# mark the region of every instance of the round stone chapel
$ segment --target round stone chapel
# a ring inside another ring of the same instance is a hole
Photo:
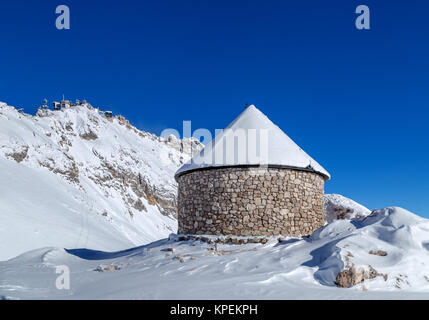
[[[247,108],[224,130],[219,134],[199,153],[177,171],[175,178],[178,183],[178,234],[226,235],[237,236],[307,236],[324,224],[324,182],[330,179],[329,173],[298,146],[277,126],[252,104]]]

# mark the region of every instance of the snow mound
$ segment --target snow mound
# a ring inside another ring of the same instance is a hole
[[[329,239],[330,248],[334,244],[336,248],[326,252],[327,256],[323,259],[320,270],[316,273],[322,282],[327,285],[335,285],[338,272],[342,270],[361,270],[367,273],[370,278],[364,281],[358,281],[359,287],[365,290],[388,290],[393,291],[401,289],[420,290],[429,290],[429,273],[427,269],[429,262],[428,242],[429,238],[429,221],[401,208],[395,207],[390,207],[373,211],[369,216],[353,220],[338,220],[331,223],[316,232],[311,238],[316,241],[325,241]],[[327,269],[330,273],[326,275],[323,268],[324,265],[330,266]]]
[[[329,223],[336,220],[345,219],[351,219],[360,218],[366,216],[372,212],[369,209],[350,199],[338,194],[326,194],[324,198],[325,220],[328,224]]]
[[[362,220],[362,225],[372,225],[378,223],[384,226],[392,227],[398,229],[407,226],[411,226],[423,223],[427,220],[414,214],[409,211],[399,207],[389,207],[383,209],[375,210],[368,216]]]

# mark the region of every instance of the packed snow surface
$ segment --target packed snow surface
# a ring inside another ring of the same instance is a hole
[[[185,172],[201,168],[243,165],[263,165],[282,166],[314,170],[329,179],[330,175],[324,168],[313,159],[263,113],[253,105],[247,108],[224,130],[205,146],[203,150],[184,165],[177,172],[178,175]],[[234,136],[238,137],[234,143]],[[266,132],[266,139],[263,138]],[[239,138],[244,136],[244,140]]]
[[[401,208],[392,207],[374,211],[370,216],[351,220],[337,220],[317,230],[310,238],[287,238],[280,242],[273,238],[266,244],[252,243],[242,245],[218,244],[217,249],[211,244],[197,240],[179,241],[175,236],[143,246],[119,252],[104,252],[82,249],[45,248],[32,251],[0,264],[0,296],[7,299],[235,299],[429,299],[429,221]],[[335,284],[337,274],[349,266],[368,270],[372,267],[378,275],[349,288],[338,288]],[[71,272],[69,290],[58,290],[55,285],[57,277],[56,266],[68,266]]]

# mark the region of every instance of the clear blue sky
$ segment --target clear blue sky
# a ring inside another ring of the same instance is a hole
[[[102,106],[124,115],[138,127],[158,134],[166,127],[180,129],[183,120],[192,120],[193,128],[223,128],[242,111],[245,102],[255,104],[332,174],[332,180],[326,183],[326,192],[348,196],[372,209],[392,205],[401,206],[429,218],[429,135],[428,130],[429,110],[429,5],[427,1],[321,1],[317,0],[241,1],[133,1],[129,0],[113,1],[102,0],[80,1],[5,1],[0,2],[0,100],[33,113],[44,98],[59,99],[63,92],[70,99],[86,99],[96,106]],[[371,30],[358,31],[355,27],[355,8],[360,4],[368,5],[371,11]],[[69,5],[71,12],[71,29],[60,31],[55,28],[55,7],[61,4]]]

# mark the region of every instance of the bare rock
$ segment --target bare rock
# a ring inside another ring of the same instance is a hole
[[[365,272],[363,268],[358,269],[358,270],[353,266],[340,272],[338,274],[336,278],[335,283],[337,287],[344,288],[352,287],[353,286],[364,281],[365,279],[364,274],[365,276]]]
[[[22,162],[27,156],[28,151],[29,147],[28,146],[24,146],[21,151],[17,152],[9,153],[5,155],[8,156],[12,158],[18,163]]]
[[[98,139],[98,137],[93,131],[89,130],[89,132],[86,132],[80,135],[81,138],[87,140],[94,140]]]
[[[382,250],[380,250],[374,251],[376,250],[371,250],[367,253],[374,255],[381,256],[387,256],[387,252]]]
[[[387,274],[383,274],[378,272],[371,266],[369,266],[369,270],[367,271],[363,268],[356,269],[355,266],[350,266],[338,273],[335,282],[336,286],[342,288],[348,288],[360,283],[367,279],[372,279],[378,276],[382,276],[386,282],[387,280]]]

